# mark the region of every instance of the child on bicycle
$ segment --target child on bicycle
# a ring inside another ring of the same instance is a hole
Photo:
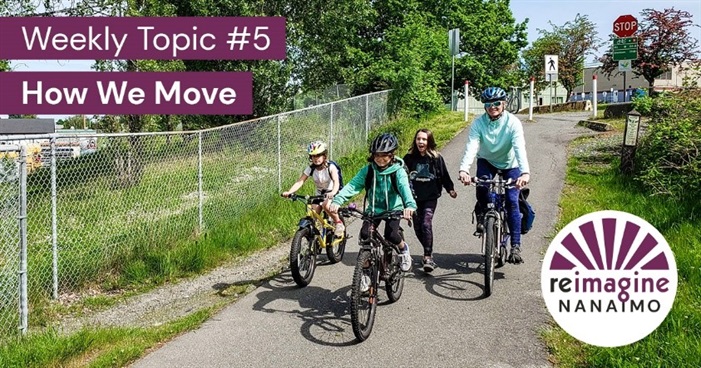
[[[370,153],[369,164],[362,168],[334,198],[330,207],[331,212],[337,213],[339,207],[365,188],[368,202],[366,212],[380,214],[391,211],[403,211],[404,219],[410,219],[417,207],[411,191],[407,173],[402,159],[395,157],[394,153],[398,147],[398,140],[393,134],[383,133],[374,139],[369,148]],[[411,269],[411,258],[408,245],[404,241],[400,232],[400,220],[385,220],[384,236],[386,240],[398,246],[401,258],[400,269],[406,273]],[[360,233],[360,239],[368,239],[370,235],[369,223],[364,223]],[[366,180],[371,170],[374,176],[372,181],[366,189]],[[380,219],[374,226],[379,226]]]
[[[316,195],[324,195],[326,198],[322,204],[313,206],[314,210],[318,213],[323,209],[335,223],[335,228],[334,235],[338,238],[345,236],[345,227],[337,212],[330,212],[329,206],[334,196],[339,190],[340,184],[338,168],[334,165],[330,164],[327,159],[327,145],[321,141],[313,141],[308,146],[307,150],[309,157],[310,165],[306,167],[297,181],[292,185],[288,191],[282,193],[282,197],[289,197],[302,187],[305,181],[310,177],[312,177],[316,187]]]

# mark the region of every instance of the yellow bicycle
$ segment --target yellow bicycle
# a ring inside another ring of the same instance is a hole
[[[340,262],[343,257],[348,236],[346,232],[342,238],[337,238],[334,234],[335,226],[330,222],[327,214],[323,209],[319,215],[313,208],[314,204],[320,205],[324,200],[324,196],[300,196],[292,194],[289,198],[294,201],[302,201],[306,203],[306,216],[300,219],[297,230],[292,241],[289,258],[291,272],[294,280],[298,286],[305,287],[311,282],[316,268],[317,257],[324,248],[328,259],[331,264]],[[344,221],[343,215],[340,220]]]

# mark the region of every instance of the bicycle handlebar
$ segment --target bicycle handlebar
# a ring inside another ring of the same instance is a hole
[[[404,219],[403,211],[391,211],[387,212],[377,215],[364,212],[359,210],[353,206],[346,207],[340,207],[337,212],[344,217],[348,217],[352,216],[364,220],[372,221],[375,220],[400,220]],[[411,219],[407,219],[409,227],[411,227]]]
[[[313,196],[307,195],[303,196],[295,194],[291,194],[288,198],[293,201],[297,200],[300,201],[304,201],[308,203],[312,203],[316,201],[321,201],[325,200],[325,196],[323,195],[317,195]]]
[[[471,177],[471,182],[477,186],[501,185],[508,189],[516,187],[515,180],[510,178],[505,180],[500,177],[493,179],[482,179],[475,177]]]

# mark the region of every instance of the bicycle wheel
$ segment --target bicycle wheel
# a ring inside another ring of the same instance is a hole
[[[373,255],[371,251],[367,250],[361,250],[358,256],[357,262],[354,271],[353,280],[351,288],[351,322],[354,334],[359,341],[365,341],[369,336],[373,328],[377,304],[378,284],[378,273],[377,264],[372,262]]]
[[[495,263],[496,254],[495,253],[498,249],[499,244],[498,243],[496,218],[490,216],[486,216],[485,221],[485,239],[484,237],[485,245],[485,265],[484,269],[485,281],[485,297],[490,296],[493,290]]]
[[[301,228],[296,232],[292,242],[289,258],[291,273],[296,284],[301,287],[307,286],[312,280],[316,267],[316,257],[317,253],[315,247],[315,239],[309,228]]]
[[[385,283],[385,287],[390,303],[397,302],[395,301],[399,300],[402,294],[404,285],[404,278],[400,269],[399,268],[399,256],[394,249],[388,258],[388,272],[389,274]]]
[[[347,233],[346,233],[341,241],[335,244],[333,243],[336,239],[335,234],[328,237],[331,241],[326,244],[326,252],[329,262],[333,264],[341,261],[344,255],[346,245]],[[342,222],[345,224],[344,217],[340,216]]]

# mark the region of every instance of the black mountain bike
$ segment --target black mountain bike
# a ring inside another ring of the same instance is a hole
[[[354,271],[351,289],[351,321],[354,334],[359,341],[365,341],[371,333],[374,323],[378,298],[379,282],[383,282],[390,303],[396,302],[401,297],[404,285],[404,280],[400,266],[400,251],[397,246],[385,240],[373,223],[378,220],[395,220],[404,218],[401,210],[378,215],[363,213],[352,205],[351,206],[339,209],[339,213],[360,218],[364,222],[371,222],[369,239],[360,241],[361,248],[358,254],[357,261]],[[403,231],[399,229],[403,239]]]
[[[473,183],[477,186],[482,186],[488,188],[488,196],[487,211],[482,220],[483,232],[478,235],[482,238],[481,247],[481,251],[484,256],[485,262],[484,272],[485,280],[485,297],[491,296],[493,289],[495,267],[496,268],[502,267],[506,262],[507,258],[507,245],[510,238],[508,226],[506,208],[506,190],[514,187],[511,179],[504,180],[500,172],[492,179],[484,179],[472,178]]]

